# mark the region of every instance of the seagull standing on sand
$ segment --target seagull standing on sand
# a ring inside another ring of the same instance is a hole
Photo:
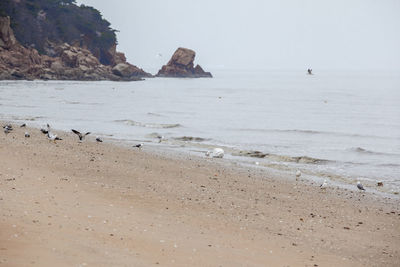
[[[157,136],[157,137],[159,141],[157,142],[160,143],[165,139],[164,136],[160,135]]]
[[[208,157],[217,158],[223,158],[224,156],[224,150],[221,148],[214,148],[212,152],[210,151],[208,151],[204,154]]]
[[[50,129],[50,125],[48,124],[47,124],[45,129],[45,127],[41,127],[40,131],[44,134],[48,135],[47,134],[49,133]]]
[[[299,170],[297,170],[295,176],[296,174],[296,181],[302,174],[300,170]]]
[[[26,124],[24,122],[23,124],[19,126],[22,128],[26,127]]]
[[[27,132],[25,132],[25,136],[24,134],[25,138],[29,138],[30,136],[31,135]]]
[[[84,140],[85,136],[90,134],[92,132],[88,132],[84,134],[83,134],[76,130],[72,129],[72,132],[76,134],[79,138],[79,140],[80,142]]]
[[[98,136],[96,136],[96,141],[99,142],[103,142],[103,140]]]
[[[57,136],[57,135],[50,132],[50,131],[47,133],[47,137],[50,138],[48,139],[54,142],[54,144],[56,140],[63,140]]]
[[[12,131],[13,129],[11,124],[6,124],[8,125],[3,126],[4,130],[4,132],[6,135]]]
[[[325,189],[326,188],[328,184],[326,178],[324,181],[320,186],[321,189]]]
[[[361,181],[357,181],[357,188],[362,191],[366,191],[365,190],[364,186],[359,182]]]

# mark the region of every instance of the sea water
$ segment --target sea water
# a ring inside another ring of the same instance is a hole
[[[382,180],[388,192],[400,191],[400,73],[392,72],[321,71],[311,75],[296,71],[214,71],[214,78],[190,79],[154,78],[136,82],[25,81],[0,81],[0,120],[22,123],[38,127],[49,122],[54,129],[66,130],[75,129],[92,132],[97,135],[132,142],[146,141],[178,151],[184,146],[187,151],[202,152],[215,147],[224,147],[229,159],[256,163],[261,166],[291,173],[298,169],[308,176],[345,183],[353,183],[358,180],[370,185]],[[265,158],[247,158],[239,151],[260,151]],[[166,140],[159,144],[156,135],[163,135]]]

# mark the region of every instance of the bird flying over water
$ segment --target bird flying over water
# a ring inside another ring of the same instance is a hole
[[[79,141],[83,141],[86,135],[88,135],[92,132],[87,132],[84,134],[83,134],[76,130],[72,129],[72,132],[76,134],[79,138]]]
[[[365,189],[363,185],[358,181],[357,182],[357,188],[362,191],[365,191]]]

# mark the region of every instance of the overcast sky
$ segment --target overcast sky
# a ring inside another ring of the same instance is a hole
[[[278,0],[274,1],[258,0],[199,0],[77,0],[81,3],[98,8],[105,18],[111,22],[113,28],[118,30],[118,50],[124,52],[130,62],[148,70],[157,69],[168,61],[174,51],[180,46],[190,48],[197,52],[196,61],[206,69],[225,68],[280,69],[304,69],[310,66],[314,69],[389,69],[400,70],[400,0]],[[162,54],[163,58],[157,57],[158,52]]]

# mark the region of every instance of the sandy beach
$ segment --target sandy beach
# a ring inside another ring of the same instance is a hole
[[[57,132],[64,139],[56,143],[50,142],[39,130],[17,128],[6,136],[2,131],[0,137],[0,266],[368,266],[400,266],[400,211],[398,198],[390,199],[372,194],[330,187],[324,190],[308,181],[295,181],[295,175],[281,179],[265,170],[239,167],[224,159],[208,159],[185,155],[173,157],[153,147],[140,150],[107,142],[95,143],[93,135],[80,144],[72,133]],[[24,131],[31,132],[31,138],[24,138]]]

